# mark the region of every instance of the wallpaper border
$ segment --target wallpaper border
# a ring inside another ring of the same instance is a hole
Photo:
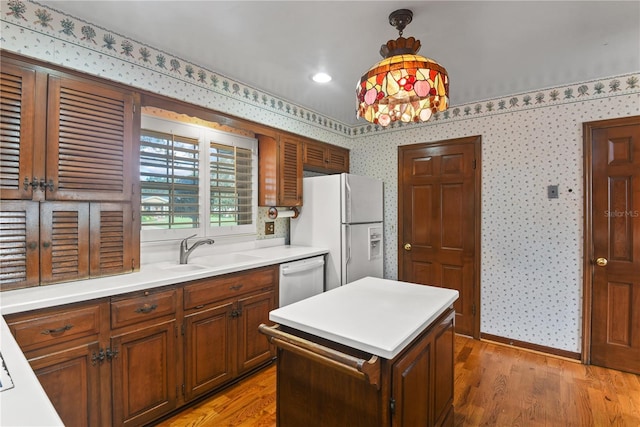
[[[435,114],[430,122],[424,123],[408,123],[396,122],[385,128],[371,123],[349,125],[235,80],[164,51],[150,46],[31,0],[9,0],[1,2],[8,10],[2,11],[0,20],[5,28],[10,24],[111,57],[223,96],[230,99],[309,125],[314,126],[351,139],[401,130],[432,126],[439,123],[463,120],[555,105],[579,102],[596,98],[640,93],[640,72],[586,81],[460,105],[453,105],[447,111]],[[6,46],[7,40],[2,36],[0,40]]]

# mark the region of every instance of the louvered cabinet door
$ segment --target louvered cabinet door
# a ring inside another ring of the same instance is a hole
[[[40,250],[41,280],[42,284],[84,279],[89,278],[89,203],[75,202],[49,202],[41,204]]]
[[[32,188],[29,184],[33,179],[33,162],[35,103],[35,70],[9,63],[3,63],[0,72],[0,192],[2,199],[32,199]]]
[[[0,208],[0,291],[34,286],[39,283],[39,203],[28,201],[2,201]]]
[[[46,179],[53,184],[47,190],[46,199],[52,200],[130,201],[132,190],[132,162],[134,158],[132,133],[133,129],[133,96],[128,93],[89,82],[57,76],[49,76],[49,84]]]
[[[122,203],[91,203],[90,208],[90,277],[95,277],[132,271],[134,262],[132,252],[132,218],[131,205]]]
[[[302,143],[294,139],[286,137],[281,137],[279,148],[279,156],[278,175],[279,179],[278,186],[278,206],[302,206],[302,182],[303,172],[302,149]]]

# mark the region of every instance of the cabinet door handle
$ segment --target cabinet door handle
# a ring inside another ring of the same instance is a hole
[[[59,328],[53,329],[46,329],[41,332],[41,334],[48,335],[50,335],[65,332],[69,330],[73,327],[73,325],[67,324]]]
[[[41,179],[39,183],[40,188],[42,191],[46,191],[48,189],[49,191],[53,191],[54,189],[54,184],[52,179],[49,179],[48,183],[47,181],[46,183],[45,179]]]
[[[238,285],[230,286],[230,288],[228,289],[236,291],[242,288],[244,286],[241,284]]]
[[[93,352],[91,360],[93,366],[95,366],[99,361],[100,363],[104,361],[106,357],[105,351],[102,349],[100,349],[98,353]]]
[[[141,313],[145,314],[149,313],[153,311],[157,308],[157,304],[150,305],[146,304],[144,306],[140,307],[135,310],[136,313]]]
[[[117,349],[113,349],[113,351],[111,348],[107,349],[105,354],[107,359],[110,360],[116,358],[119,352],[119,350]]]

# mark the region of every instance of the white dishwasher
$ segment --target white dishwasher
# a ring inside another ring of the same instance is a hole
[[[324,292],[324,255],[286,263],[280,265],[279,286],[279,308],[287,305]]]

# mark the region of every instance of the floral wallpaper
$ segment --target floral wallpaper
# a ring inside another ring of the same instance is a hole
[[[477,135],[482,136],[481,311],[481,332],[573,352],[581,352],[583,206],[582,145],[582,122],[640,114],[640,72],[525,93],[464,105],[454,105],[425,124],[395,124],[387,128],[369,124],[350,126],[219,74],[183,60],[175,53],[170,53],[30,1],[2,1],[0,41],[4,49],[179,99],[351,149],[351,172],[381,178],[385,186],[385,277],[397,279],[397,146]],[[275,237],[288,238],[289,218],[275,219]],[[268,221],[267,208],[259,208],[258,238],[272,238],[264,235],[264,221]],[[547,199],[547,185],[559,185],[559,198]]]
[[[478,135],[482,137],[481,170],[481,332],[577,353],[581,351],[583,256],[583,122],[615,118],[640,114],[640,92],[635,88],[589,99],[560,101],[533,108],[470,115],[465,119],[435,121],[425,126],[391,132],[375,133],[359,140],[351,152],[351,169],[354,173],[374,176],[385,181],[385,276],[397,279],[397,154],[398,146]],[[559,198],[547,199],[548,185],[559,185]],[[584,86],[593,87],[596,83],[590,82]],[[614,80],[625,81],[629,77]]]

